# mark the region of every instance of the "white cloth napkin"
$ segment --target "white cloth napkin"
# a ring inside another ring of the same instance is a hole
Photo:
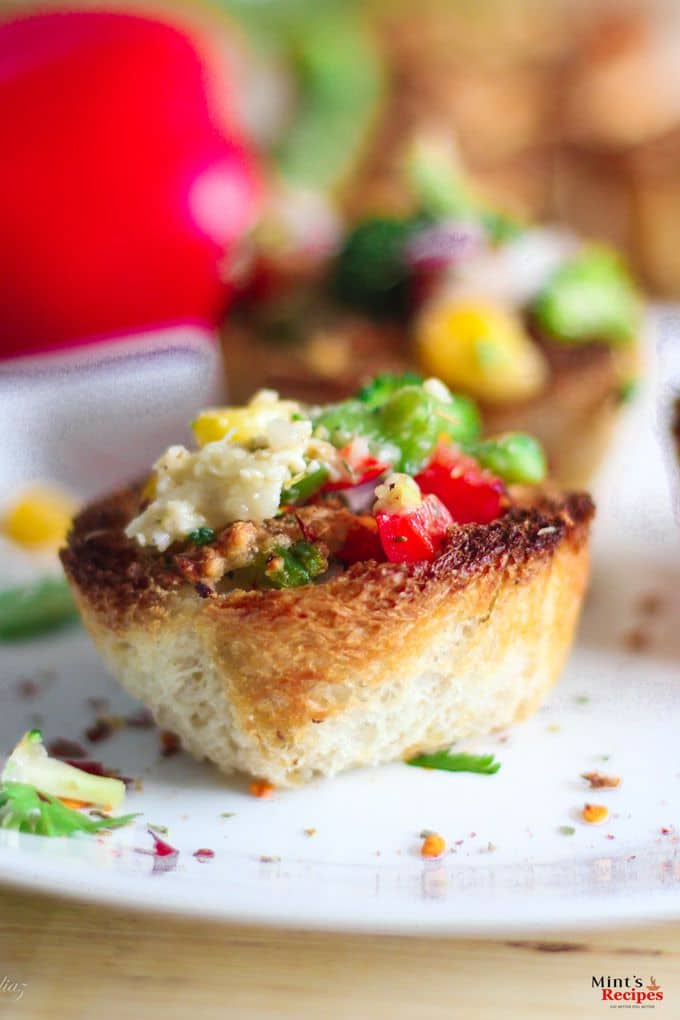
[[[59,483],[85,499],[143,475],[161,452],[171,443],[189,441],[188,425],[198,409],[221,401],[223,393],[223,369],[218,341],[213,333],[193,327],[184,327],[67,350],[0,362],[0,492],[6,500],[16,488],[36,480]]]

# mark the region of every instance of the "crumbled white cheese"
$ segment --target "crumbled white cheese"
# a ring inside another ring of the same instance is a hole
[[[431,377],[424,381],[422,385],[422,389],[431,396],[446,403],[450,403],[452,395],[450,390],[439,378]]]
[[[262,521],[275,515],[279,508],[282,489],[294,479],[319,466],[318,455],[323,451],[317,439],[310,443],[312,428],[310,420],[292,421],[277,419],[268,423],[253,449],[228,437],[207,444],[193,453],[181,446],[170,447],[154,466],[156,485],[154,499],[146,509],[127,526],[126,534],[144,546],[151,545],[162,551],[175,541],[184,539],[189,532],[203,526],[218,529],[236,520]]]
[[[399,514],[406,514],[418,508],[422,502],[422,496],[421,491],[416,481],[408,475],[400,473],[391,473],[375,490],[376,501],[373,508],[374,513]]]

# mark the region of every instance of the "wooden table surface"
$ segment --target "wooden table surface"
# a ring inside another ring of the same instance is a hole
[[[521,940],[450,940],[317,934],[234,927],[106,909],[37,896],[0,892],[0,1016],[57,1020],[90,1020],[211,1018],[323,1020],[450,1020],[453,1016],[487,1020],[555,1020],[606,1017],[609,1006],[592,985],[593,975],[642,977],[646,985],[653,975],[665,996],[652,1015],[680,1018],[680,925],[633,928],[598,934],[583,932]]]

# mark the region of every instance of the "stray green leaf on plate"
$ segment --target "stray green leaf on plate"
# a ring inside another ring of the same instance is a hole
[[[407,761],[408,765],[424,768],[455,772],[469,772],[488,775],[495,774],[501,767],[500,762],[496,761],[493,754],[485,755],[477,755],[465,753],[454,753],[447,751],[442,751],[431,754],[420,755]]]
[[[0,640],[17,640],[32,637],[76,621],[78,614],[67,581],[63,578],[47,578],[30,585],[11,588],[0,592]]]

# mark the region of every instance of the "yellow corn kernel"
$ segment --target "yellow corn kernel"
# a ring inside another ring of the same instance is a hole
[[[228,432],[233,431],[235,439],[242,423],[242,414],[239,409],[226,408],[222,409],[215,408],[202,411],[192,423],[192,429],[199,446],[225,438]]]
[[[47,487],[36,487],[24,491],[20,496],[9,508],[2,522],[2,529],[8,538],[17,543],[29,547],[49,546],[57,547],[64,541],[76,508],[74,501],[63,492]]]
[[[528,335],[518,317],[511,311],[476,300],[460,299],[439,302],[424,309],[416,326],[416,338],[419,360],[424,371],[441,379],[452,388],[464,390],[477,398],[493,404],[528,399],[540,392],[547,380],[548,370],[544,357]]]
[[[278,419],[290,420],[291,414],[298,411],[299,405],[293,401],[279,400],[276,392],[265,390],[257,392],[247,406],[212,408],[202,411],[192,423],[192,428],[196,439],[200,446],[223,439],[228,433],[233,441],[240,443],[246,443],[262,435],[271,422]]]

